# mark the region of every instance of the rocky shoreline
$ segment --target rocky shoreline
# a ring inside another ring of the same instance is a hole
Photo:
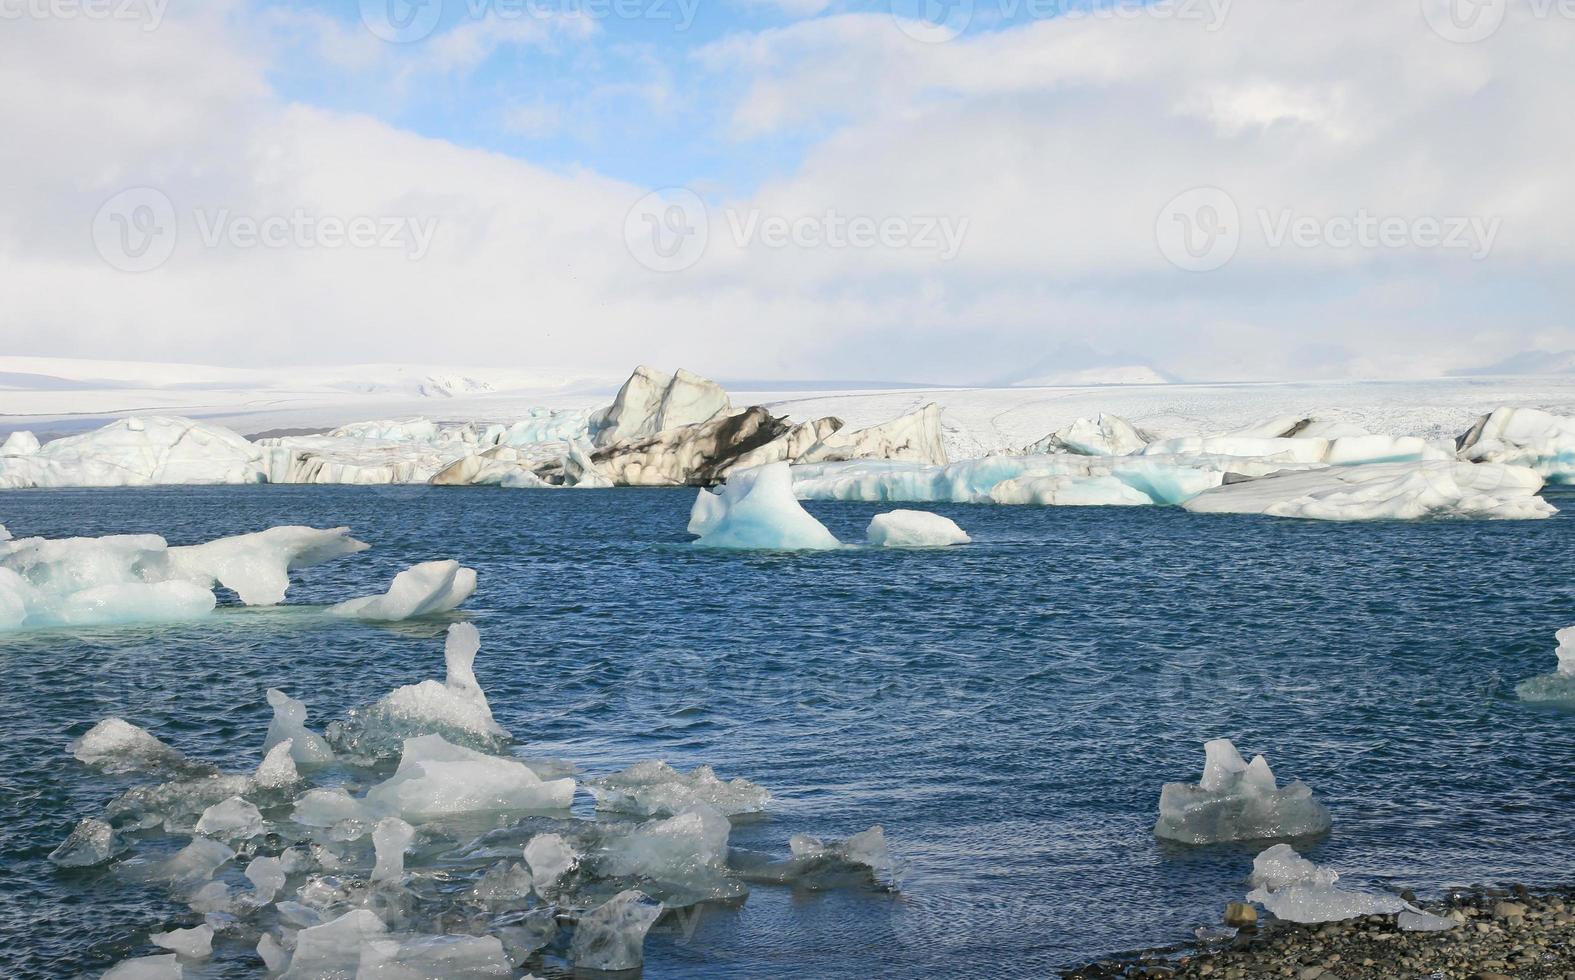
[[[1533,893],[1520,886],[1455,891],[1439,902],[1417,903],[1423,910],[1455,920],[1456,928],[1437,932],[1401,932],[1395,915],[1368,916],[1341,922],[1307,925],[1276,921],[1235,931],[1221,930],[1220,938],[1109,958],[1061,973],[1064,980],[1146,980],[1150,978],[1209,978],[1213,980],[1255,980],[1262,977],[1325,980],[1575,980],[1575,887]]]

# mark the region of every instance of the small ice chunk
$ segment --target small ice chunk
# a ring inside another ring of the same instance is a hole
[[[129,959],[121,962],[102,975],[101,980],[182,980],[183,971],[175,954],[166,954]]]
[[[536,890],[545,897],[544,889],[548,890],[565,874],[577,867],[581,857],[560,834],[537,834],[524,846],[523,855],[533,877]]]
[[[866,537],[869,544],[884,547],[940,547],[971,543],[971,538],[955,522],[941,515],[929,512],[908,510],[898,510],[874,516],[867,528]]]
[[[118,717],[110,717],[99,722],[85,734],[71,743],[70,751],[78,761],[107,773],[120,774],[163,768],[182,768],[188,765],[185,756],[147,731]]]
[[[183,959],[196,960],[206,959],[211,955],[214,930],[205,924],[195,927],[150,934],[150,941],[155,945],[173,952]]]
[[[835,549],[842,546],[828,529],[805,510],[794,496],[792,475],[788,463],[772,463],[731,474],[717,493],[702,489],[692,509],[688,531],[698,536],[697,546],[737,549],[787,550]]]
[[[534,885],[530,871],[523,864],[499,861],[485,873],[473,888],[472,895],[476,900],[488,902],[517,901],[527,899]]]
[[[208,837],[199,836],[193,838],[187,846],[163,863],[159,869],[159,875],[177,885],[192,885],[210,880],[218,869],[235,857],[235,852],[229,847]]]
[[[726,817],[764,811],[771,798],[769,791],[741,777],[725,782],[718,778],[710,766],[700,766],[688,775],[682,774],[663,761],[648,760],[589,785],[600,809],[644,816],[671,816],[696,803],[706,803]]]
[[[196,832],[206,836],[231,840],[242,840],[261,835],[264,831],[264,823],[261,813],[255,805],[239,797],[235,796],[208,807],[197,821]]]
[[[325,828],[334,827],[347,822],[370,824],[375,815],[360,801],[355,799],[342,787],[312,789],[295,802],[291,818],[301,826]]]
[[[895,863],[890,853],[882,826],[875,825],[842,841],[825,842],[807,835],[796,835],[790,839],[789,848],[794,857],[800,859],[833,859],[844,863],[864,866],[877,875],[889,875],[895,871]]]
[[[1331,870],[1322,868],[1300,856],[1288,844],[1277,844],[1256,856],[1250,882],[1255,886],[1246,899],[1262,905],[1278,919],[1302,923],[1317,923],[1350,919],[1368,915],[1383,915],[1399,913],[1411,907],[1396,896],[1348,890],[1336,887],[1339,875]]]
[[[252,883],[254,890],[253,899],[259,907],[272,902],[285,885],[287,877],[282,860],[276,857],[257,857],[250,862],[245,870],[245,876]]]
[[[476,570],[461,566],[457,561],[443,560],[419,564],[398,573],[388,591],[384,594],[353,599],[335,605],[328,610],[331,615],[375,621],[395,622],[445,613],[454,610],[475,592],[477,581]]]
[[[570,950],[570,958],[577,970],[621,971],[639,968],[643,963],[643,944],[647,933],[661,915],[663,906],[638,890],[628,890],[620,893],[602,905],[583,914],[576,924]]]
[[[387,927],[371,910],[354,909],[329,922],[303,929],[296,935],[296,946],[289,968],[281,980],[318,980],[325,977],[355,977],[360,965],[363,946],[370,941],[379,939],[387,933]]]
[[[431,680],[398,688],[369,708],[353,713],[354,725],[341,726],[352,744],[367,742],[374,749],[381,735],[396,734],[401,738],[419,734],[438,734],[477,739],[485,743],[507,739],[509,734],[495,722],[487,699],[475,676],[474,661],[480,647],[479,631],[470,623],[456,623],[449,627],[445,647],[446,678],[443,682]]]
[[[450,743],[438,735],[426,735],[405,740],[399,767],[391,778],[373,787],[367,794],[367,804],[416,822],[462,813],[567,809],[573,798],[575,786],[573,778],[545,781],[517,760],[488,755]]]
[[[291,741],[291,757],[297,765],[319,766],[331,764],[335,759],[332,749],[324,739],[306,728],[307,708],[304,703],[291,697],[278,689],[268,689],[267,698],[275,713],[267,732],[264,745],[265,753],[286,740]]]
[[[193,911],[206,915],[212,913],[228,913],[231,907],[231,897],[229,885],[221,881],[210,881],[192,894],[189,904]]]
[[[514,976],[514,971],[505,954],[501,940],[497,936],[434,935],[416,937],[402,942],[391,940],[371,940],[363,948],[356,980],[426,980],[431,977],[446,980],[484,980],[495,977],[509,978]]]
[[[1537,676],[1517,684],[1516,691],[1521,700],[1570,707],[1575,707],[1575,625],[1558,631],[1556,635],[1558,646],[1556,650],[1558,668],[1554,673]]]
[[[271,933],[264,933],[256,946],[256,950],[266,969],[270,973],[278,973],[283,971],[289,963],[290,954],[283,948]]]
[[[1189,844],[1207,844],[1238,840],[1298,837],[1327,831],[1332,823],[1328,810],[1312,797],[1311,789],[1297,780],[1280,789],[1265,759],[1260,754],[1248,765],[1228,739],[1215,739],[1205,744],[1206,764],[1200,784],[1168,783],[1162,787],[1155,835]]]
[[[397,883],[402,879],[404,871],[404,856],[415,836],[415,829],[403,820],[396,817],[389,817],[380,821],[372,834],[376,858],[375,867],[371,876],[371,881]]]
[[[603,868],[610,874],[644,876],[663,881],[681,881],[714,872],[725,865],[731,826],[727,818],[707,804],[697,802],[673,817],[640,825],[626,836],[608,841],[601,856]]]
[[[253,777],[255,783],[261,789],[267,790],[288,788],[302,780],[293,760],[293,738],[285,738],[267,750],[265,757]]]
[[[1402,932],[1439,932],[1452,930],[1460,924],[1453,919],[1434,915],[1421,911],[1408,909],[1399,913],[1397,924]]]
[[[93,818],[86,818],[79,822],[64,841],[47,858],[58,867],[74,868],[99,866],[108,862],[117,854],[126,849],[109,823]]]

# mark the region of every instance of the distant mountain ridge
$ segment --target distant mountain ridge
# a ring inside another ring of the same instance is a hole
[[[1518,353],[1496,363],[1484,366],[1453,370],[1448,373],[1452,376],[1466,377],[1479,376],[1528,375],[1537,376],[1575,374],[1575,350],[1556,352],[1535,350]]]

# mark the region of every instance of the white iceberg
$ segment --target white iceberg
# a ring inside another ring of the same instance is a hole
[[[569,956],[577,970],[621,971],[638,969],[643,963],[643,945],[646,934],[662,913],[663,906],[636,890],[628,890],[618,894],[604,904],[581,915],[576,923]]]
[[[534,886],[544,897],[562,877],[579,866],[580,856],[560,834],[549,833],[534,836],[523,848],[523,856],[533,878]]]
[[[295,802],[291,819],[302,826],[318,828],[345,828],[353,832],[342,835],[347,838],[361,837],[371,826],[375,818],[374,812],[363,802],[354,798],[342,787],[311,789]]]
[[[1558,644],[1556,651],[1558,667],[1554,673],[1534,677],[1521,682],[1516,688],[1517,695],[1524,701],[1546,703],[1575,707],[1575,626],[1560,629],[1555,636]]]
[[[373,834],[375,865],[371,877],[371,881],[397,883],[402,879],[404,871],[404,856],[416,834],[416,830],[403,820],[396,817],[388,817],[378,822]]]
[[[1299,855],[1288,844],[1277,844],[1256,856],[1250,883],[1255,886],[1246,899],[1261,905],[1278,919],[1301,923],[1318,923],[1345,920],[1370,915],[1387,915],[1415,909],[1396,896],[1336,888],[1339,875],[1332,870],[1321,868]]]
[[[867,459],[897,460],[944,467],[949,461],[942,436],[941,407],[934,403],[929,403],[909,413],[882,424],[855,431],[840,429],[825,436],[798,456],[795,461],[802,463],[823,463]]]
[[[193,838],[185,848],[157,866],[155,876],[178,886],[189,886],[209,881],[220,867],[234,859],[236,853],[225,845],[209,838],[200,836]]]
[[[182,980],[184,974],[176,954],[166,954],[129,959],[121,962],[102,975],[101,980]]]
[[[827,842],[808,835],[794,835],[788,843],[795,861],[831,861],[864,867],[878,877],[889,877],[896,872],[896,864],[890,852],[882,826],[876,825],[843,840]]]
[[[601,447],[647,439],[663,431],[689,425],[704,423],[731,413],[731,404],[726,392],[713,382],[683,369],[670,376],[648,366],[640,365],[620,389],[611,405],[591,417],[589,424],[596,446]]]
[[[111,774],[120,774],[164,768],[181,770],[191,768],[191,764],[183,754],[145,730],[118,717],[111,717],[102,720],[70,745],[71,754],[80,762]]]
[[[474,593],[477,585],[477,572],[451,559],[418,564],[397,574],[388,591],[380,595],[357,598],[336,604],[329,609],[330,614],[343,617],[377,621],[394,622],[446,613],[458,607]]]
[[[1087,456],[1122,456],[1140,452],[1150,440],[1124,418],[1099,412],[1096,419],[1080,418],[1024,449],[1024,455],[1056,454],[1060,453]]]
[[[315,766],[329,765],[335,761],[335,755],[325,739],[306,728],[307,706],[278,689],[268,689],[267,699],[274,712],[264,742],[264,753],[269,753],[277,746],[287,741],[291,743],[290,752],[293,762],[298,765]]]
[[[898,510],[877,515],[871,521],[865,533],[869,544],[882,547],[899,548],[940,547],[971,543],[971,538],[954,521],[939,514],[909,510]]]
[[[369,939],[362,946],[356,980],[487,980],[491,978],[512,978],[516,974],[505,954],[502,942],[497,936],[432,935],[415,937],[401,941],[390,939]]]
[[[674,815],[697,803],[704,803],[726,817],[764,811],[771,798],[769,791],[743,778],[724,781],[718,778],[710,766],[700,766],[686,776],[662,761],[646,761],[587,785],[596,798],[597,809],[634,814],[645,817]]]
[[[246,878],[252,883],[254,890],[252,897],[255,904],[260,907],[271,903],[286,884],[287,878],[282,859],[274,857],[256,857],[248,864],[244,872]]]
[[[58,867],[69,868],[96,867],[107,863],[129,847],[119,837],[111,825],[104,821],[93,818],[87,818],[80,821],[62,843],[48,855],[48,860]]]
[[[253,776],[253,781],[260,790],[273,790],[286,789],[302,780],[293,758],[293,738],[286,738],[266,750],[264,759]]]
[[[169,548],[169,561],[174,574],[181,579],[206,586],[221,585],[234,591],[245,605],[273,605],[283,601],[289,582],[288,572],[314,566],[333,559],[365,550],[370,546],[351,537],[348,528],[319,529],[299,526],[281,526],[258,532],[222,538],[200,545]]]
[[[1205,743],[1206,765],[1200,784],[1168,783],[1162,787],[1155,833],[1158,837],[1198,845],[1240,840],[1298,837],[1327,831],[1332,823],[1328,809],[1312,797],[1311,789],[1298,780],[1279,788],[1272,772],[1261,754],[1248,765],[1228,739],[1217,739]]]
[[[720,548],[786,550],[833,549],[841,545],[828,529],[803,509],[794,496],[792,472],[786,463],[776,463],[734,473],[717,493],[701,489],[692,510],[688,530],[699,538],[695,545]]]
[[[262,483],[266,478],[259,449],[238,434],[218,426],[177,417],[136,417],[119,419],[96,431],[53,440],[29,453],[0,453],[0,488],[51,487],[88,487]]]
[[[38,453],[42,445],[32,432],[24,430],[17,430],[9,434],[3,444],[0,444],[0,456],[30,456]]]
[[[1562,484],[1575,483],[1575,420],[1535,409],[1505,407],[1496,410],[1478,421],[1474,427],[1457,440],[1460,458],[1472,461],[1501,463],[1531,468],[1551,483]]]
[[[264,821],[258,807],[242,798],[237,796],[228,798],[207,808],[197,822],[195,829],[198,834],[228,840],[243,840],[261,835],[264,831]]]
[[[575,785],[574,779],[542,780],[529,767],[515,760],[485,754],[453,744],[434,734],[407,739],[396,774],[369,790],[365,802],[373,808],[418,823],[447,816],[466,813],[567,809],[573,799]]]
[[[1534,519],[1551,517],[1557,509],[1537,495],[1544,482],[1532,469],[1493,463],[1435,461],[1361,464],[1273,474],[1266,477],[1228,484],[1197,495],[1182,506],[1195,513],[1253,514],[1337,521],[1440,518]]]
[[[288,969],[279,980],[321,980],[339,977],[356,977],[361,964],[363,947],[371,941],[382,938],[387,933],[387,927],[375,913],[366,909],[354,909],[329,922],[303,929],[296,936],[296,944]]]

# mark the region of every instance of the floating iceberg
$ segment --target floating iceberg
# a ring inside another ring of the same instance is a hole
[[[287,788],[299,782],[301,778],[293,758],[294,738],[286,738],[266,750],[264,758],[254,775],[253,781],[260,790],[278,790]]]
[[[577,868],[581,857],[560,834],[538,834],[524,846],[523,855],[534,881],[534,886],[540,894],[549,891],[566,874]]]
[[[183,971],[175,954],[166,954],[129,959],[121,962],[102,975],[101,980],[183,980]]]
[[[398,817],[388,817],[379,822],[373,833],[375,856],[375,866],[370,879],[375,882],[399,882],[404,873],[404,856],[416,834],[415,829]]]
[[[376,939],[367,941],[362,948],[358,970],[355,975],[358,980],[486,980],[490,978],[512,978],[516,974],[505,954],[502,941],[496,936],[431,935],[402,940]]]
[[[1266,437],[1239,434],[1175,438],[1152,442],[1139,451],[1141,455],[1203,455],[1267,459],[1299,464],[1335,465],[1388,462],[1414,462],[1426,460],[1448,460],[1451,454],[1418,437],[1395,437],[1357,432],[1329,437],[1314,434],[1318,432],[1336,432],[1349,430],[1304,427],[1291,437]]]
[[[641,364],[620,389],[611,405],[591,417],[588,425],[597,447],[606,447],[621,442],[642,441],[666,430],[708,422],[720,416],[731,414],[731,404],[726,391],[711,381],[681,368],[672,376]]]
[[[1120,456],[1133,454],[1143,449],[1150,440],[1129,422],[1121,417],[1100,413],[1096,419],[1080,418],[1024,449],[1024,455],[1067,454],[1090,456]]]
[[[1505,408],[1496,410],[1478,421],[1475,426],[1456,441],[1461,458],[1473,461],[1501,463],[1532,468],[1550,483],[1561,484],[1575,483],[1575,420],[1528,408]]]
[[[1556,637],[1558,644],[1556,652],[1558,669],[1553,673],[1530,678],[1517,685],[1516,692],[1521,699],[1528,702],[1553,703],[1575,708],[1575,625],[1558,631]]]
[[[407,739],[396,774],[368,791],[366,803],[380,812],[396,813],[408,820],[420,822],[463,813],[567,809],[573,798],[575,786],[573,778],[545,781],[520,762],[453,745],[436,734]]]
[[[1246,899],[1261,905],[1277,918],[1298,923],[1316,923],[1345,920],[1368,915],[1387,915],[1415,909],[1396,896],[1348,890],[1335,887],[1340,875],[1301,857],[1288,844],[1277,844],[1256,856],[1250,883],[1255,886]]]
[[[332,977],[356,977],[362,961],[363,947],[370,941],[383,938],[388,928],[371,910],[354,909],[329,922],[303,929],[296,935],[296,945],[287,970],[280,980],[320,980]]]
[[[25,430],[12,431],[0,447],[0,456],[30,456],[40,452],[41,444],[34,434]]]
[[[793,857],[799,861],[835,861],[865,868],[878,877],[895,874],[896,864],[890,853],[882,826],[877,825],[840,841],[827,842],[807,835],[796,835],[790,839],[789,846]]]
[[[727,818],[706,803],[696,803],[672,817],[640,825],[624,836],[607,840],[598,856],[598,869],[608,874],[644,877],[659,881],[682,882],[711,877],[725,866],[731,825]]]
[[[206,959],[211,956],[214,931],[211,926],[205,924],[195,927],[150,934],[150,941],[155,945],[173,952],[183,959],[194,960]]]
[[[233,590],[246,605],[275,605],[283,600],[289,583],[288,572],[314,566],[336,558],[366,550],[370,546],[351,537],[349,528],[318,529],[299,526],[281,526],[254,533],[222,538],[200,545],[169,548],[170,566],[180,578],[210,587],[217,584]]]
[[[1200,784],[1168,783],[1162,787],[1155,835],[1189,844],[1208,844],[1239,840],[1298,837],[1327,831],[1332,823],[1328,810],[1312,797],[1311,790],[1299,780],[1278,788],[1273,773],[1261,754],[1247,764],[1229,740],[1218,739],[1205,743],[1206,765]]]
[[[178,886],[190,886],[209,881],[222,866],[235,858],[235,852],[225,845],[209,838],[199,836],[193,838],[187,846],[157,867],[155,876]]]
[[[25,454],[0,453],[0,488],[138,486],[176,484],[241,484],[265,482],[266,477],[258,447],[225,428],[176,417],[132,417],[117,420],[93,432],[54,440]]]
[[[446,613],[456,608],[474,593],[477,583],[476,570],[460,566],[457,561],[445,560],[419,564],[399,573],[386,593],[346,601],[330,607],[330,614],[349,618],[393,622]]]
[[[774,463],[733,474],[718,492],[701,489],[692,510],[688,530],[699,537],[698,546],[724,548],[786,550],[838,548],[840,544],[826,527],[806,512],[794,497],[793,476],[787,463]]]
[[[642,441],[620,442],[597,451],[591,459],[598,474],[616,485],[643,486],[714,485],[741,471],[768,464],[792,460],[842,424],[836,419],[824,419],[797,425],[758,406],[706,422],[664,430]]]
[[[306,728],[307,708],[304,703],[277,689],[268,689],[267,699],[274,712],[264,741],[264,753],[269,753],[277,746],[287,741],[291,744],[290,751],[293,762],[299,765],[320,766],[335,762],[335,755],[326,740]]]
[[[479,631],[469,622],[450,625],[445,646],[446,678],[443,682],[431,680],[398,688],[372,706],[352,710],[348,720],[331,724],[328,733],[333,742],[351,754],[376,757],[391,756],[403,750],[405,739],[419,735],[434,734],[488,748],[508,739],[508,733],[494,721],[489,703],[474,674],[474,660],[480,646]]]
[[[662,761],[646,761],[587,785],[596,798],[597,809],[634,814],[645,817],[674,815],[697,803],[704,803],[727,817],[764,811],[770,800],[770,792],[742,777],[725,782],[717,777],[710,766],[701,766],[686,776]]]
[[[210,837],[229,840],[242,840],[261,835],[264,831],[264,821],[257,806],[235,795],[207,808],[197,822],[195,829],[197,833]]]
[[[663,906],[635,889],[620,893],[602,905],[581,915],[576,923],[570,951],[570,959],[578,970],[613,971],[635,970],[643,964],[643,945],[646,934],[662,913]]]
[[[825,436],[795,459],[802,463],[821,463],[867,459],[896,460],[941,466],[949,462],[942,437],[941,422],[941,407],[933,402],[910,413],[876,426],[856,431],[841,429]]]
[[[1279,473],[1206,491],[1182,505],[1194,513],[1256,514],[1338,521],[1453,517],[1503,519],[1533,519],[1551,517],[1556,509],[1537,495],[1543,480],[1531,469],[1492,463],[1477,464],[1437,460],[1407,463],[1375,463]]]
[[[110,717],[101,721],[70,745],[71,754],[80,762],[111,774],[120,774],[158,769],[188,770],[194,767],[183,754],[145,730],[118,717]]]
[[[48,855],[48,860],[59,867],[68,868],[94,867],[105,864],[127,849],[127,845],[121,841],[112,826],[106,822],[92,818],[86,818],[79,822],[64,841]]]
[[[909,510],[898,510],[877,515],[871,521],[866,532],[866,539],[871,545],[897,548],[940,547],[971,543],[971,538],[955,522],[939,514]]]

